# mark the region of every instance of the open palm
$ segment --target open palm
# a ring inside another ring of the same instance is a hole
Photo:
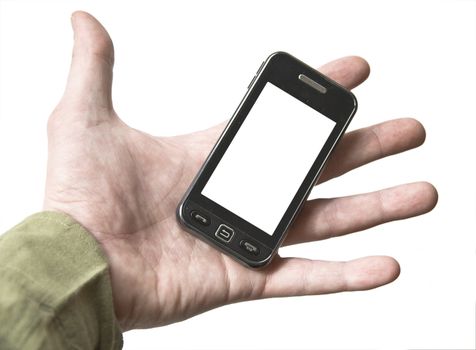
[[[120,120],[113,109],[111,97],[112,69],[114,56],[112,43],[105,29],[89,14],[77,11],[72,18],[75,35],[75,44],[70,74],[64,96],[50,117],[48,125],[49,148],[48,171],[44,208],[69,214],[85,227],[100,243],[109,261],[116,314],[123,330],[162,325],[178,321],[218,306],[239,301],[278,296],[305,295],[374,288],[394,280],[399,275],[399,264],[391,257],[368,257],[348,262],[330,262],[276,257],[268,268],[256,271],[244,267],[183,230],[176,221],[175,212],[177,205],[223,128],[223,124],[195,133],[173,137],[155,137],[129,127]],[[413,183],[362,195],[331,199],[309,200],[290,231],[285,245],[318,240],[353,232],[392,220],[401,219],[425,213],[435,207],[437,196],[435,189],[429,183]],[[414,119],[398,119],[346,134],[333,155],[321,179],[325,181],[374,160],[418,146],[425,140],[424,128]],[[361,58],[347,57],[322,66],[320,71],[351,89],[366,79],[369,73],[368,64]]]

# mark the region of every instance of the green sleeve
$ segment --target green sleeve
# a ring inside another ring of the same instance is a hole
[[[122,335],[115,317],[107,261],[96,240],[89,233],[70,217],[56,212],[40,212],[29,217],[6,233],[0,236],[0,350],[15,349],[27,350],[34,349],[122,349]]]

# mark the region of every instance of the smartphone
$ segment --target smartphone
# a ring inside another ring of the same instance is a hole
[[[357,109],[357,101],[352,93],[316,70],[285,52],[277,52],[270,55],[262,64],[250,83],[245,95],[225,129],[182,199],[177,209],[177,218],[184,228],[245,265],[254,268],[262,267],[269,263],[283,241],[287,232],[316,182],[329,156],[346,129]]]

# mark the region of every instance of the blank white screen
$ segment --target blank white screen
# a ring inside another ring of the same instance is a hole
[[[336,123],[269,82],[267,83],[203,190],[202,194],[259,228],[268,234],[272,235]]]

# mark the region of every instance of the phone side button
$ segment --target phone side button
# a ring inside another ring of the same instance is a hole
[[[265,63],[265,61],[263,61],[258,69],[256,73],[256,75],[260,72],[263,67]]]
[[[255,80],[257,76],[256,74],[250,82],[247,88],[249,90]]]
[[[240,243],[240,247],[249,253],[256,256],[259,255],[260,251],[260,249],[254,244],[246,240],[242,240]]]

